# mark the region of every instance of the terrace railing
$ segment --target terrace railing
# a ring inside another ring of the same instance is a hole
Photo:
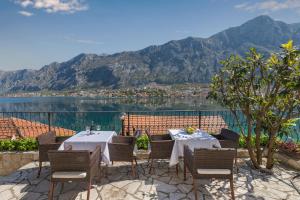
[[[75,111],[47,112],[0,112],[0,139],[16,137],[29,137],[33,138],[40,134],[44,133],[50,130],[55,131],[57,135],[65,136],[68,135],[72,135],[79,131],[84,130],[86,126],[90,126],[92,122],[96,125],[100,125],[102,130],[114,130],[119,133],[125,135],[131,135],[133,131],[138,129],[143,131],[147,129],[156,134],[166,133],[167,129],[178,128],[184,128],[190,126],[201,129],[210,133],[218,133],[221,128],[229,128],[239,132],[239,127],[231,113],[226,110],[201,110],[197,111],[179,110],[160,110],[158,111],[131,111],[127,112],[113,111]],[[300,141],[300,125],[298,124],[291,133],[291,137],[298,142]],[[239,117],[243,127],[246,128],[246,124],[243,116],[241,113]]]
[[[177,128],[181,128],[192,127],[201,129],[207,132],[215,134],[219,133],[222,128],[226,128],[230,127],[232,128],[236,126],[236,124],[230,112],[226,111],[199,111],[167,110],[162,111],[155,111],[127,112],[123,114],[122,121],[122,134],[127,135],[132,135],[135,130],[141,130],[150,129],[151,133],[156,134],[160,134],[165,133],[168,129]]]

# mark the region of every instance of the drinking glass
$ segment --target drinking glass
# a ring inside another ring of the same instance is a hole
[[[96,125],[96,130],[99,131],[101,130],[101,126],[100,125]]]
[[[86,126],[86,129],[85,129],[88,135],[89,133],[90,135],[90,128],[91,130],[90,126]]]

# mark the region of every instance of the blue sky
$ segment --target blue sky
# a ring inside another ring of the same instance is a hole
[[[189,36],[198,37],[208,37],[227,28],[239,25],[250,19],[262,14],[267,14],[275,19],[284,21],[288,23],[300,22],[300,0],[0,0],[0,70],[12,70],[26,68],[36,69],[55,61],[63,62],[81,53],[94,53],[98,54],[140,49],[153,44],[162,44],[170,40],[182,39]]]

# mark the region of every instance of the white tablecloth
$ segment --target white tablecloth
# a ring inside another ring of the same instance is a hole
[[[101,146],[102,157],[102,161],[107,164],[111,163],[110,162],[109,152],[108,147],[108,142],[111,142],[112,138],[112,136],[117,135],[115,131],[92,131],[92,134],[89,134],[85,131],[83,131],[65,140],[59,148],[59,150],[63,150],[69,146],[72,145],[72,150],[85,150],[94,151],[97,145]]]
[[[176,165],[179,161],[179,157],[183,157],[183,155],[184,145],[188,145],[190,149],[194,150],[194,148],[213,148],[213,146],[220,148],[221,148],[221,146],[218,140],[212,136],[207,133],[200,130],[198,130],[193,134],[189,135],[182,129],[170,129],[169,132],[173,140],[174,139],[175,140],[171,156],[169,165],[172,166]]]

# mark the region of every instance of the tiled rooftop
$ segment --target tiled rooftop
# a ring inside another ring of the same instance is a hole
[[[10,139],[14,137],[26,137],[35,138],[39,135],[45,133],[49,131],[49,126],[46,124],[41,123],[22,119],[13,117],[9,118],[0,118],[0,138],[3,139]],[[59,127],[51,126],[51,130],[54,130],[57,136],[58,135],[66,136],[73,135],[75,132],[71,130]]]
[[[124,116],[124,133],[128,132],[133,135],[133,128],[138,129],[144,130],[150,127],[151,133],[160,134],[168,131],[168,129],[180,128],[185,127],[192,126],[199,129],[199,123],[201,127],[201,130],[205,131],[209,133],[219,133],[222,128],[227,128],[228,126],[224,120],[222,116],[218,115],[203,116],[191,115],[181,115],[183,116],[177,115],[145,115],[139,114],[139,115],[132,114]],[[129,126],[129,131],[128,129]]]
[[[148,174],[147,161],[139,161],[138,173],[140,177],[132,179],[129,165],[125,163],[120,163],[109,167],[107,173],[107,177],[103,177],[99,183],[94,182],[91,192],[91,199],[101,199],[105,200],[124,199],[128,200],[133,199],[161,199],[159,200],[170,199],[174,200],[181,199],[194,199],[194,194],[192,190],[192,180],[190,176],[187,181],[183,181],[182,172],[177,176],[174,169],[171,168],[168,173],[167,162],[155,163],[155,171],[152,175]],[[239,172],[234,177],[235,195],[236,199],[276,199],[288,199],[293,200],[300,199],[300,195],[289,181],[298,173],[278,165],[274,166],[274,175],[269,175],[250,169],[245,160],[239,160]],[[1,200],[16,199],[31,200],[40,199],[38,200],[47,199],[49,184],[49,167],[44,167],[40,178],[36,178],[37,172],[37,162],[32,162],[9,176],[0,178],[0,194]],[[214,180],[210,183],[205,185],[199,186],[200,199],[230,199],[229,182],[220,180]],[[55,199],[85,199],[86,196],[85,183],[66,183],[63,189],[59,183],[55,189]],[[295,180],[295,186],[300,188],[300,179]]]

